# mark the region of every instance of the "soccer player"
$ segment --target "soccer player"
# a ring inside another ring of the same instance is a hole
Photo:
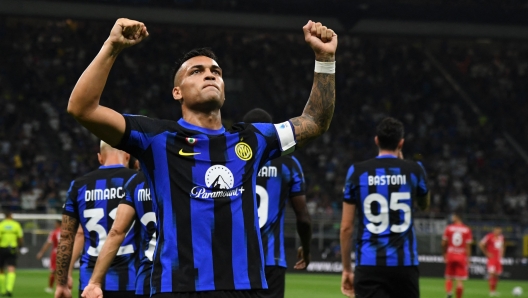
[[[60,237],[61,220],[56,220],[54,230],[49,233],[48,238],[37,255],[37,259],[40,260],[43,256],[46,251],[52,246],[52,250],[50,260],[50,268],[49,283],[47,288],[45,288],[45,292],[49,293],[53,293],[53,287],[55,278],[56,264],[56,259],[57,249]]]
[[[456,298],[461,298],[463,293],[463,280],[468,279],[468,263],[471,252],[472,234],[470,228],[463,224],[461,215],[455,212],[452,216],[452,223],[446,227],[442,238],[442,247],[444,259],[446,263],[446,268],[445,273],[446,283],[445,285],[448,298],[453,298],[452,288],[453,286],[452,280],[456,280],[457,285],[456,292]]]
[[[429,206],[429,193],[426,183],[426,175],[423,168],[416,162],[403,160],[402,149],[404,142],[404,128],[401,122],[393,118],[385,118],[377,127],[375,142],[379,149],[379,155],[375,158],[352,165],[348,171],[344,189],[344,198],[340,238],[343,269],[341,289],[344,295],[349,296],[379,298],[415,298],[419,297],[417,244],[413,224],[413,210],[416,203],[423,211]],[[351,263],[351,239],[356,213],[358,217],[358,234],[356,238],[355,271],[353,274]]]
[[[258,222],[255,191],[258,171],[267,161],[289,153],[324,133],[329,127],[333,113],[335,98],[335,53],[337,46],[337,34],[321,24],[310,21],[303,27],[305,40],[315,52],[316,64],[312,92],[302,115],[279,124],[239,124],[228,130],[222,126],[220,110],[225,100],[222,71],[213,52],[206,49],[193,50],[184,56],[176,66],[173,76],[174,87],[172,91],[173,98],[181,103],[183,117],[179,121],[159,120],[141,116],[123,115],[100,104],[100,99],[111,68],[118,55],[124,49],[140,42],[149,35],[143,23],[127,19],[118,19],[99,53],[82,75],[73,90],[68,106],[68,112],[98,137],[138,158],[151,190],[151,196],[157,206],[157,240],[151,282],[151,295],[156,298],[179,297],[257,297],[259,289],[266,288],[263,253]]]
[[[61,231],[61,238],[59,244],[57,258],[57,285],[55,297],[71,297],[71,290],[68,286],[68,273],[73,251],[73,238],[77,233],[78,225],[82,227],[84,238],[80,270],[79,289],[82,290],[87,285],[92,273],[94,265],[105,242],[116,215],[118,204],[125,196],[125,184],[137,171],[125,168],[129,161],[129,154],[114,148],[102,141],[98,156],[101,167],[73,181],[70,186],[63,212]],[[132,228],[127,235],[108,273],[105,277],[103,290],[106,298],[126,298],[134,296],[135,286],[136,268],[134,253],[136,249],[134,240],[135,232]]]
[[[100,298],[102,294],[101,285],[103,279],[109,267],[124,239],[127,232],[133,224],[134,220],[142,224],[135,225],[136,229],[136,242],[138,247],[136,260],[139,264],[137,272],[135,296],[145,298],[150,297],[150,284],[153,256],[156,243],[156,220],[153,203],[149,187],[142,172],[140,172],[132,177],[126,185],[126,195],[118,207],[116,217],[107,239],[101,250],[88,286],[84,290],[82,295],[86,298]]]
[[[266,278],[269,289],[260,291],[260,297],[280,298],[284,296],[285,285],[286,261],[284,243],[284,218],[286,205],[289,199],[297,218],[297,229],[302,245],[298,251],[300,260],[295,264],[294,269],[305,270],[309,264],[310,260],[311,220],[306,204],[304,176],[301,165],[294,156],[284,156],[266,163],[258,172],[256,191],[259,201],[258,209],[259,221],[264,253]],[[247,113],[242,120],[246,123],[272,123],[272,117],[262,109],[254,109]]]
[[[20,224],[13,219],[11,210],[4,211],[5,219],[0,222],[0,295],[12,297],[16,276],[15,271],[17,256],[17,249],[23,247],[23,231]],[[3,270],[7,265],[7,277]]]
[[[496,290],[499,277],[502,273],[502,261],[501,261],[504,256],[504,238],[502,234],[502,229],[500,226],[496,226],[491,233],[489,233],[479,242],[479,246],[482,251],[487,258],[487,269],[489,277],[489,283],[490,291],[489,295],[492,297],[500,295]]]

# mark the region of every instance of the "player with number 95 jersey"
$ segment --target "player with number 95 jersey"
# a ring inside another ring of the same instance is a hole
[[[415,203],[424,210],[429,206],[429,196],[425,172],[421,165],[413,161],[403,160],[402,150],[403,142],[403,124],[396,119],[386,118],[378,125],[375,142],[379,149],[379,155],[375,158],[352,165],[347,173],[344,190],[344,198],[341,231],[341,242],[343,269],[342,291],[346,296],[367,297],[392,297],[419,298],[418,275],[418,260],[417,243],[413,226],[413,212]],[[352,272],[350,252],[354,220],[356,213],[358,217],[358,233],[356,238],[355,273]]]
[[[82,290],[88,284],[97,259],[116,218],[117,208],[121,200],[125,198],[125,184],[137,171],[126,168],[130,155],[114,148],[101,141],[101,147],[99,157],[102,166],[98,169],[87,174],[73,181],[68,192],[67,199],[63,209],[63,222],[61,232],[61,244],[65,245],[64,240],[68,241],[69,237],[64,237],[65,230],[76,232],[78,223],[82,228],[84,235],[84,245],[81,257],[80,280],[79,290]],[[134,296],[136,275],[136,264],[134,259],[136,250],[135,229],[131,229],[117,252],[117,256],[112,263],[102,284],[105,298],[126,297]],[[69,266],[69,259],[67,255],[71,255],[72,247],[63,250],[59,249],[57,260],[57,272],[64,272],[63,267]],[[65,260],[65,264],[59,264],[60,260]],[[64,281],[58,284],[62,285]]]

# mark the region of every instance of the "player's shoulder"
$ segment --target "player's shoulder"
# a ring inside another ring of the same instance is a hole
[[[241,133],[258,134],[266,136],[272,136],[276,134],[276,132],[273,124],[271,123],[247,123],[241,122],[235,124],[229,129],[226,131],[229,133]]]

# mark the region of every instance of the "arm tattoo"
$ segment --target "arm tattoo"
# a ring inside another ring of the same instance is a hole
[[[57,281],[58,285],[65,286],[67,285],[68,277],[68,272],[71,259],[72,255],[73,245],[79,222],[74,218],[67,215],[63,215],[60,236],[60,241],[57,249],[56,270]]]
[[[302,115],[291,119],[295,129],[295,136],[299,147],[303,146],[328,130],[333,115],[335,103],[335,74],[314,73],[314,81],[309,99],[305,107]]]

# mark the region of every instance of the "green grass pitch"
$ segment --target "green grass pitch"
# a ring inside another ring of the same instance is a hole
[[[340,275],[288,274],[286,280],[286,298],[334,298],[343,297],[340,292]],[[54,297],[44,292],[48,279],[48,272],[44,270],[18,270],[14,293],[14,297],[21,298]],[[422,278],[420,281],[421,293],[421,297],[426,298],[445,297],[444,288],[444,280],[435,278]],[[488,297],[488,286],[486,281],[481,279],[472,279],[465,283],[464,298],[483,298]],[[498,290],[501,294],[501,297],[513,297],[510,292],[514,286],[521,286],[525,292],[522,297],[528,297],[528,281],[510,281],[504,280],[499,282]],[[73,297],[78,297],[77,291],[73,291]],[[78,271],[75,271],[76,275],[74,280],[77,281]],[[74,288],[77,287],[76,281]]]

